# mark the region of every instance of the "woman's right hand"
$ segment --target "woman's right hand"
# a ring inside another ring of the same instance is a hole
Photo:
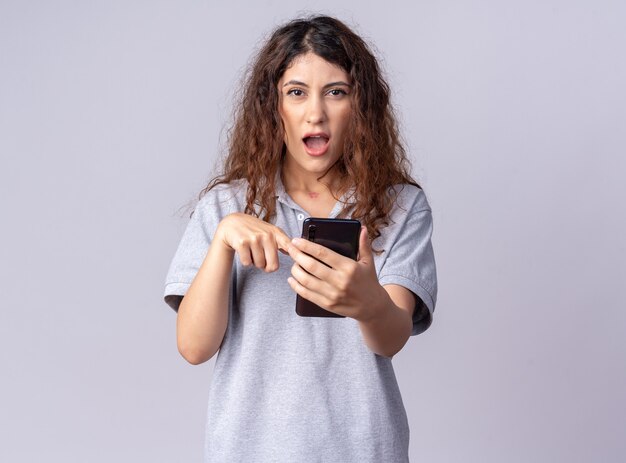
[[[242,265],[247,266],[252,265],[267,272],[275,272],[279,267],[278,250],[285,254],[290,243],[290,238],[282,229],[250,215],[241,213],[232,213],[223,218],[217,228],[214,241],[222,244],[238,254]]]

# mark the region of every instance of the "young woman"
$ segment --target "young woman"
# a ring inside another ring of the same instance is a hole
[[[193,365],[205,362],[219,351],[210,387],[204,461],[231,462],[408,462],[409,428],[391,360],[411,336],[429,328],[437,296],[436,269],[431,241],[432,225],[431,210],[423,190],[410,178],[389,99],[389,91],[375,59],[363,40],[341,22],[326,16],[294,20],[276,30],[261,50],[250,70],[229,139],[229,150],[223,173],[205,188],[175,254],[166,279],[165,300],[177,313],[177,341],[180,354]],[[358,260],[352,260],[300,237],[305,217],[338,217],[359,219],[362,224]],[[297,294],[344,318],[299,317],[294,311]]]

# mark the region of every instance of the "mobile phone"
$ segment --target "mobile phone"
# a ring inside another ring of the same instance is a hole
[[[303,224],[302,233],[302,238],[306,239],[326,247],[341,255],[356,260],[358,255],[358,249],[361,226],[360,221],[353,219],[321,218],[306,218]],[[344,316],[328,311],[297,294],[296,305],[296,313],[301,316],[308,317],[330,317],[345,318]]]

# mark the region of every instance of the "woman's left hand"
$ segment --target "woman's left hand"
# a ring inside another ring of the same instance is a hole
[[[341,255],[325,247],[301,238],[295,238],[287,250],[294,261],[291,271],[292,276],[287,280],[297,294],[327,310],[361,321],[374,319],[389,297],[383,287],[379,284],[376,273],[373,254],[366,227],[362,227],[359,242],[359,255],[356,261]]]

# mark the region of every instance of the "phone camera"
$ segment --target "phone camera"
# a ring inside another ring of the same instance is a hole
[[[308,234],[309,240],[313,241],[315,239],[316,227],[315,225],[311,225],[308,229]]]

